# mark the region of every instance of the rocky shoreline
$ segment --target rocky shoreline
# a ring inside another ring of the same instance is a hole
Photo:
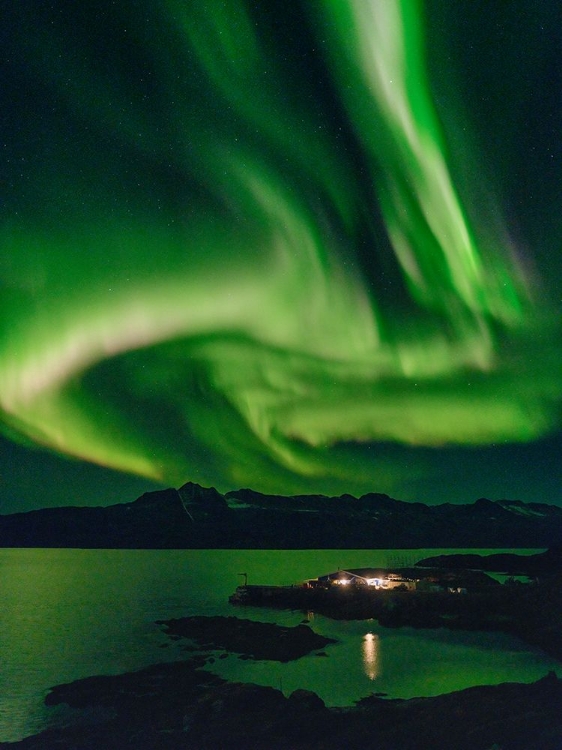
[[[349,708],[327,708],[316,694],[299,689],[286,697],[277,689],[250,684],[230,683],[205,671],[203,656],[182,662],[158,665],[125,675],[88,678],[54,688],[46,700],[50,706],[63,702],[77,708],[95,707],[103,709],[104,719],[95,724],[47,731],[9,745],[20,750],[99,750],[177,750],[233,749],[240,750],[301,750],[375,747],[379,750],[487,750],[493,747],[505,750],[559,750],[562,742],[562,682],[552,673],[532,684],[505,683],[500,685],[476,687],[431,698],[392,700],[372,696]]]
[[[250,684],[230,683],[204,669],[207,662],[236,652],[240,658],[286,661],[317,652],[333,643],[303,624],[292,628],[240,618],[194,616],[158,622],[172,640],[185,639],[197,646],[184,645],[187,650],[195,648],[206,651],[183,661],[156,665],[124,675],[91,677],[53,688],[44,702],[51,706],[63,704],[90,711],[90,724],[49,730],[9,745],[22,750],[169,749],[305,750],[375,747],[379,750],[525,750],[559,750],[562,745],[562,682],[553,672],[533,684],[507,683],[494,686],[479,686],[443,695],[402,700],[371,696],[358,701],[355,707],[328,708],[317,694],[301,689],[286,697],[277,689]],[[486,591],[466,595],[395,591],[368,592],[359,588],[337,587],[332,591],[291,588],[293,598],[277,605],[308,610],[314,597],[314,611],[346,619],[374,617],[384,626],[442,627],[511,632],[562,660],[562,575],[557,571],[537,584],[494,585]]]
[[[489,571],[498,570],[498,563],[505,564],[507,558],[512,570],[540,571],[541,575],[529,583],[521,583],[512,579],[503,584],[490,580],[491,585],[479,586],[462,594],[422,591],[374,590],[368,586],[338,586],[310,588],[301,586],[285,587],[264,587],[264,594],[260,594],[260,587],[247,587],[249,596],[238,603],[243,607],[245,603],[252,605],[313,612],[332,618],[348,620],[375,618],[383,627],[445,628],[457,630],[498,631],[514,635],[562,662],[562,558],[559,553],[546,552],[535,556],[526,564],[524,557],[516,555],[490,556],[493,560],[475,555],[432,557],[421,563],[442,563],[441,575],[456,577],[459,569],[448,565],[450,560],[470,558],[475,567]]]

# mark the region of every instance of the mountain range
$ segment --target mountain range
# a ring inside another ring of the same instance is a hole
[[[143,548],[190,548],[325,549],[514,548],[537,548],[560,546],[562,539],[562,508],[549,504],[505,500],[493,501],[482,498],[471,504],[444,504],[431,506],[418,502],[403,502],[383,494],[369,493],[358,498],[345,494],[339,497],[316,495],[283,496],[262,494],[247,488],[222,494],[213,488],[205,488],[189,482],[178,489],[168,489],[144,493],[136,501],[104,507],[85,507],[65,506],[0,516],[0,547]]]

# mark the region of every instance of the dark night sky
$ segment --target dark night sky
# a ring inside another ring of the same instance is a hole
[[[321,2],[266,0],[29,2],[3,7],[0,138],[3,196],[0,213],[0,513],[63,504],[106,504],[133,499],[145,490],[193,481],[225,491],[245,486],[281,494],[386,492],[400,499],[435,503],[507,498],[561,504],[562,286],[562,3],[527,2],[326,0]]]

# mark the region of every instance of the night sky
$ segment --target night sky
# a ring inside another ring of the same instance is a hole
[[[149,489],[192,481],[224,491],[245,487],[282,494],[385,492],[401,500],[468,503],[481,496],[562,504],[562,346],[562,3],[450,0],[117,0],[2,2],[0,159],[0,514],[50,505],[125,503]]]

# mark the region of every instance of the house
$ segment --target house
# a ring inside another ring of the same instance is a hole
[[[375,589],[385,589],[416,590],[416,579],[402,574],[398,571],[390,571],[385,569],[361,568],[359,569],[341,569],[335,572],[321,576],[315,579],[310,579],[303,584],[308,588],[330,588],[334,586],[371,587]]]
[[[482,590],[497,585],[497,581],[481,571],[448,570],[410,567],[389,569],[377,568],[342,569],[304,582],[304,588],[361,587],[368,587],[374,590],[392,590],[428,592],[446,592],[456,594],[463,594],[469,591]]]

